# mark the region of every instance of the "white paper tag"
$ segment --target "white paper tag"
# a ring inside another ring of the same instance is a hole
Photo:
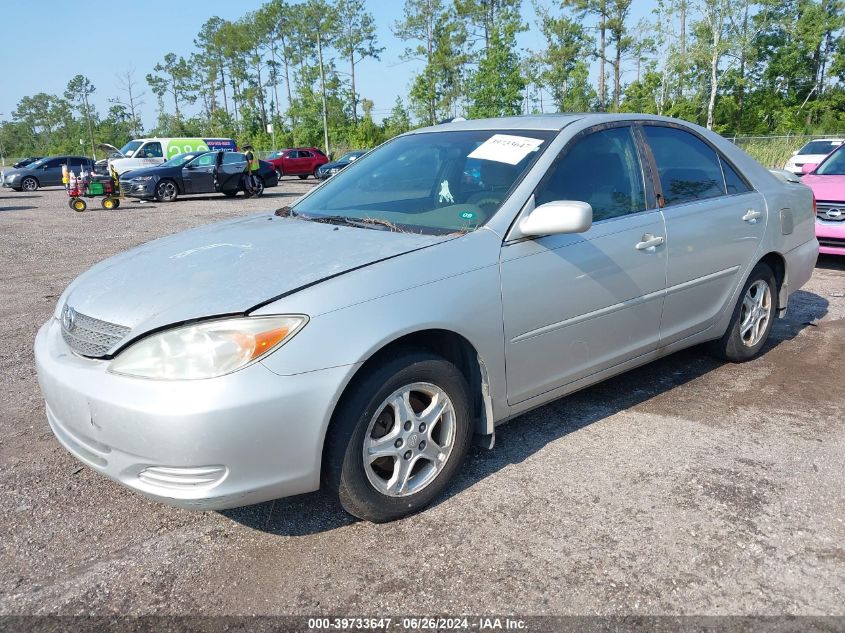
[[[469,154],[469,158],[493,161],[516,165],[531,152],[535,150],[544,142],[540,139],[502,134],[495,134]]]

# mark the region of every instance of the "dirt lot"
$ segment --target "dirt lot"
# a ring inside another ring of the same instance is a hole
[[[61,613],[202,614],[435,613],[601,614],[845,614],[845,398],[842,387],[845,370],[845,261],[822,258],[811,283],[794,297],[787,319],[778,321],[770,347],[762,358],[741,366],[719,364],[694,348],[527,414],[501,428],[493,452],[474,449],[461,477],[434,508],[389,526],[354,522],[319,493],[221,513],[193,513],[154,504],[83,467],[54,441],[46,421],[33,367],[32,340],[67,282],[95,262],[144,241],[188,227],[282,205],[312,185],[289,178],[259,200],[208,197],[170,204],[126,204],[116,211],[70,212],[62,189],[23,194],[0,190],[0,487],[0,614]]]

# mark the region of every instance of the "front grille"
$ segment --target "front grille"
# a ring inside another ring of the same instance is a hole
[[[845,221],[845,203],[821,203],[817,203],[817,217],[822,220],[838,222]]]
[[[845,248],[845,238],[818,237],[819,246],[823,247],[840,248]]]
[[[130,332],[130,328],[120,325],[107,322],[79,313],[66,304],[61,312],[62,337],[72,350],[78,354],[89,357],[103,357]]]

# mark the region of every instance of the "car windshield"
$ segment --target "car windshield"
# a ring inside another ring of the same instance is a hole
[[[845,151],[839,149],[826,158],[816,170],[815,175],[845,175]]]
[[[396,138],[351,164],[293,207],[293,214],[318,221],[352,220],[369,226],[432,234],[471,231],[485,224],[498,210],[510,191],[547,146],[554,133],[547,131],[510,131],[478,130],[417,133]],[[479,164],[476,177],[466,177],[467,166],[475,159]]]
[[[189,153],[185,153],[177,155],[172,158],[161,165],[163,167],[179,167],[183,165],[191,160],[195,157],[199,155],[197,152],[193,152]]]
[[[798,155],[816,155],[820,154],[825,155],[829,153],[840,145],[841,141],[821,140],[816,141],[811,141],[799,150]]]
[[[141,145],[143,142],[134,140],[129,142],[121,148],[120,152],[127,157],[131,157],[134,153]]]
[[[31,169],[39,167],[43,165],[46,161],[46,159],[39,159],[23,167],[25,169]]]

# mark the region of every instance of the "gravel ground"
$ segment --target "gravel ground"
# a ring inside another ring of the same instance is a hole
[[[26,194],[0,190],[0,370],[0,614],[390,614],[413,613],[623,614],[845,614],[845,430],[845,402],[840,385],[845,374],[845,262],[823,257],[811,282],[793,298],[787,318],[778,322],[766,354],[745,366],[720,364],[696,349],[681,352],[523,416],[500,428],[494,451],[474,449],[461,476],[433,508],[388,526],[355,522],[320,493],[219,513],[194,513],[155,504],[86,469],[55,442],[46,421],[33,367],[32,340],[67,282],[95,262],[147,240],[185,228],[288,203],[314,183],[288,179],[259,199],[204,197],[171,204],[125,204],[117,211],[70,212],[62,189]]]

